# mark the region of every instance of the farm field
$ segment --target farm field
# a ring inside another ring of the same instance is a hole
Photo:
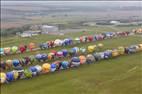
[[[78,68],[74,68],[57,72],[49,74],[39,76],[31,79],[25,80],[21,80],[7,84],[1,86],[1,94],[46,94],[44,93],[53,94],[105,94],[141,94],[142,92],[141,87],[142,67],[142,59],[139,57],[142,57],[142,52],[137,53],[129,55],[126,55],[111,59],[107,60],[103,60],[93,64],[89,65],[83,65]],[[84,33],[82,32],[70,33],[66,33],[65,36],[45,35],[39,35],[38,37],[26,38],[13,37],[11,38],[3,38],[2,41],[2,47],[17,45],[23,42],[23,43],[27,44],[30,42],[40,43],[41,42],[45,42],[45,41],[59,38],[60,39],[70,37],[75,37],[73,38],[83,35],[90,35],[96,33],[100,33],[108,31],[117,31],[119,28],[116,30],[113,28],[108,27],[103,28],[97,27],[96,29],[94,28],[90,29],[90,31]],[[104,47],[100,50],[96,50],[98,51],[102,51],[107,49],[111,49],[115,48],[119,46],[128,46],[134,44],[142,43],[142,40],[141,35],[133,35],[133,36],[111,39],[100,41],[83,44],[74,45],[80,47],[86,47],[89,45],[101,43],[105,44],[104,45]],[[48,50],[40,50],[33,52],[29,52],[22,54],[11,55],[6,57],[5,56],[1,57],[2,60],[18,58],[20,58],[24,56],[34,55],[38,53],[46,53],[50,51],[50,49]],[[74,46],[68,46],[64,47],[60,47],[54,48],[52,49],[59,50],[64,48],[68,49]],[[129,31],[133,27],[124,27],[119,30]],[[35,63],[33,64],[37,64],[39,63]]]

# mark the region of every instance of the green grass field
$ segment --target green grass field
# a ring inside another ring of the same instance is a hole
[[[107,60],[103,60],[95,64],[87,65],[83,65],[78,68],[74,68],[57,72],[49,74],[39,76],[31,79],[25,80],[21,80],[8,84],[2,85],[1,88],[1,94],[46,94],[44,93],[51,94],[103,94],[141,94],[142,92],[141,86],[142,78],[142,52],[141,52],[134,54],[130,55],[126,55],[111,59]],[[75,46],[82,47],[82,46],[87,47],[88,45],[102,43],[104,44],[104,48],[102,50],[110,49],[115,48],[119,46],[128,46],[132,44],[142,43],[142,39],[140,35],[136,36],[131,36],[129,37],[112,39],[100,41],[94,43],[80,44]],[[27,43],[34,39],[21,39],[17,38],[15,41],[15,37],[13,38],[8,39],[4,39],[3,38],[2,43],[4,47],[10,45],[18,44],[22,42]],[[19,55],[19,54],[6,57],[2,57],[0,58],[4,60],[8,59],[19,58],[25,56],[33,55],[40,52],[49,52],[49,50],[44,50],[40,51],[36,51],[31,53],[25,53],[21,55]],[[43,42],[49,39],[62,38],[64,38],[60,36],[52,36],[42,35],[38,37],[39,38],[33,37],[37,40],[33,40],[38,43],[41,41]],[[78,32],[77,33],[73,33],[69,35],[65,35],[64,37],[69,37],[67,36],[74,37],[79,36],[83,34]],[[99,29],[95,31],[91,31],[86,34],[92,34],[100,31],[101,32],[105,32],[105,27],[104,29]],[[56,50],[64,49],[61,47],[57,47],[59,48],[53,48]],[[71,48],[73,46],[66,46],[68,47],[64,47],[67,49]],[[125,27],[125,30],[130,29],[130,28]],[[110,29],[106,28],[106,31]]]

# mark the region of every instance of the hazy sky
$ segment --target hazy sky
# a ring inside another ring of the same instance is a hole
[[[107,6],[105,5],[112,6],[110,5],[114,6],[117,5],[128,6],[132,6],[136,5],[134,6],[141,5],[142,5],[142,1],[23,1],[19,0],[21,1],[1,1],[2,6],[4,4],[5,5],[6,4],[10,5],[8,4],[12,5],[10,4],[15,4],[30,3],[37,4],[41,3],[42,4],[48,4],[46,3],[50,4],[54,4],[55,6],[55,4],[60,5],[64,4],[75,5],[73,4],[78,5],[99,5],[97,6],[102,5],[100,6],[104,5]]]

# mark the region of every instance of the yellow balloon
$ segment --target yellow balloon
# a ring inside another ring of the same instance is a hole
[[[3,84],[6,80],[6,74],[2,72],[0,74],[0,84]]]
[[[117,48],[119,49],[118,50],[119,54],[122,54],[120,55],[124,54],[125,50],[125,48],[121,46]]]
[[[51,65],[49,63],[45,63],[42,65],[42,69],[43,73],[48,73],[50,71]]]
[[[90,45],[92,46],[88,46],[88,52],[92,53],[93,52],[95,51],[96,45]]]
[[[16,71],[13,71],[15,81],[18,77],[19,75],[20,74]]]
[[[142,44],[139,44],[139,48],[142,52]]]
[[[115,57],[119,55],[119,54],[118,50],[114,49],[116,50],[112,50],[112,57]]]
[[[101,44],[100,42],[98,45],[99,48],[102,48],[103,46],[102,42]]]

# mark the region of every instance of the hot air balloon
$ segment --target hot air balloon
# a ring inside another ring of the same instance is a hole
[[[59,70],[61,66],[61,61],[56,61],[52,64],[56,64],[56,70]]]
[[[3,61],[1,61],[0,64],[0,69],[5,70],[6,68],[6,63]]]
[[[6,47],[5,49],[4,47],[4,51],[5,55],[6,55],[10,54],[11,48],[10,47]]]
[[[81,53],[85,53],[86,52],[86,48],[81,47],[80,50]]]
[[[45,62],[48,58],[47,54],[43,53],[45,54],[41,54],[41,59]]]
[[[32,66],[28,69],[32,72],[32,76],[36,76],[38,71],[36,67],[34,66]]]
[[[57,66],[54,62],[53,64],[52,62],[50,71],[52,72],[56,71],[56,68]]]
[[[88,52],[91,53],[95,51],[96,45],[90,45],[92,46],[88,46]]]
[[[119,49],[118,50],[119,54],[123,55],[125,51],[125,48],[121,46],[117,48]]]
[[[44,63],[42,66],[42,71],[43,73],[47,73],[50,72],[51,65],[48,63]]]
[[[75,44],[78,43],[80,43],[80,39],[78,38],[73,39],[75,40]]]
[[[32,77],[32,73],[29,69],[25,69],[24,72],[25,79],[26,78],[31,78]]]
[[[67,57],[68,53],[68,50],[64,49],[61,51],[63,52],[63,56],[66,57]]]
[[[115,50],[112,50],[112,57],[115,57],[119,55],[119,53],[117,49],[113,49]]]
[[[140,51],[142,51],[142,44],[138,44]]]
[[[96,52],[93,54],[96,61],[97,61],[101,60],[101,56],[100,53]]]
[[[67,69],[69,66],[69,62],[67,61],[62,61],[61,64],[61,69]]]
[[[63,52],[62,51],[58,51],[56,54],[57,57],[59,58],[63,57]]]
[[[104,46],[102,45],[104,44],[100,43],[96,46],[100,49]]]
[[[55,46],[62,46],[63,42],[62,40],[58,39],[57,38],[54,42]]]
[[[91,42],[93,41],[93,36],[88,36],[88,41]]]
[[[104,52],[104,59],[107,59],[112,57],[112,51],[110,50],[108,50]]]
[[[35,65],[37,66],[33,66],[36,68],[37,72],[38,75],[42,70],[42,67],[39,65]]]
[[[12,60],[6,60],[6,65],[7,69],[10,69],[12,66]]]
[[[78,67],[80,64],[80,59],[77,57],[73,57],[71,60],[71,67]]]
[[[41,54],[37,54],[35,57],[37,61],[41,62],[42,58],[42,55]]]
[[[4,48],[0,48],[0,55],[4,55]]]
[[[12,62],[12,64],[14,68],[20,66],[20,63],[18,59],[14,59]]]
[[[17,46],[13,46],[11,49],[12,53],[16,53],[18,51],[18,47]]]
[[[92,54],[88,54],[86,57],[86,60],[87,64],[93,63],[95,60],[94,56]]]
[[[33,42],[29,43],[29,47],[30,51],[34,51],[32,50],[36,48],[36,47],[35,43],[31,43]]]
[[[11,72],[7,72],[6,74],[6,78],[8,82],[14,81],[14,74],[11,70]]]
[[[23,53],[26,51],[27,47],[26,45],[22,45],[22,43],[19,47],[20,52]]]
[[[80,64],[82,64],[86,63],[86,57],[84,55],[80,55],[82,56],[79,56],[80,62]]]
[[[6,82],[6,74],[3,72],[1,72],[0,75],[0,84],[2,84]]]

